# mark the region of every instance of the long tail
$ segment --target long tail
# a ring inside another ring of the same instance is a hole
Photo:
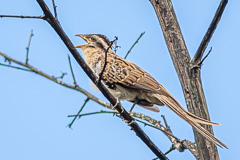
[[[155,97],[162,103],[168,107],[173,111],[179,116],[187,122],[192,126],[201,134],[209,140],[218,146],[227,148],[227,146],[219,140],[212,134],[203,128],[199,123],[210,125],[218,125],[220,124],[216,123],[206,120],[195,115],[191,113],[186,111],[169,93],[169,96],[157,94],[154,94]]]

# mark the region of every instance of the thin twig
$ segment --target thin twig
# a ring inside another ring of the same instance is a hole
[[[59,79],[63,79],[66,74],[67,76],[67,73],[66,72],[62,72],[62,74],[61,75],[57,77],[53,76],[54,78]]]
[[[57,9],[56,11],[57,5],[56,7],[55,2],[56,1],[52,0],[52,3],[53,5],[55,18],[57,19]]]
[[[34,72],[32,70],[23,68],[10,65],[8,65],[0,63],[1,67],[2,66],[8,67],[21,70],[25,71]]]
[[[45,16],[30,16],[16,15],[0,15],[0,18],[7,18],[5,17],[10,18],[23,18],[21,19],[27,18],[40,19],[45,19]]]
[[[82,118],[80,117],[86,116],[98,114],[107,113],[114,114],[114,115],[118,113],[119,112],[113,111],[106,111],[100,110],[102,111],[93,112],[82,114],[78,115],[80,114],[74,115],[68,115],[68,117],[77,117]]]
[[[165,125],[166,129],[170,132],[172,133],[172,132],[169,125],[167,123],[166,119],[164,115],[161,115],[162,119],[163,118]]]
[[[32,36],[33,38],[33,31],[32,29],[30,35],[28,45],[26,49],[27,50],[26,55],[26,62],[24,63],[28,64],[29,58],[29,52]]]
[[[157,121],[145,115],[139,113],[131,112],[131,114],[133,117],[140,118],[135,120],[141,123],[145,126],[148,126],[157,129],[161,131],[171,140],[172,144],[171,148],[177,149],[178,151],[182,152],[185,150],[183,149],[188,149],[195,157],[199,157],[196,146],[191,142],[186,140],[182,140],[176,137],[164,127]],[[83,114],[72,115],[68,115],[68,117],[73,117],[78,116],[79,118],[85,116],[100,114],[106,114],[104,113],[111,114],[115,115],[120,118],[119,113],[115,111],[105,111],[101,110],[101,111],[85,113]],[[145,121],[149,122],[148,123],[144,122]],[[154,125],[151,125],[152,123]],[[138,119],[143,119],[141,120]],[[151,124],[149,124],[150,122]]]
[[[26,64],[17,60],[14,59],[1,52],[0,53],[1,57],[2,56],[9,61],[15,63],[24,67],[28,68],[29,69],[19,68],[21,67],[16,67],[9,65],[2,64],[0,65],[12,68],[19,69],[26,71],[33,72],[50,80],[58,84],[66,87],[80,92],[87,96],[89,98],[97,103],[102,106],[111,109],[110,105],[107,103],[99,99],[88,92],[82,88],[78,86],[77,87],[72,85],[70,85],[59,80],[53,76],[47,74],[28,64]]]
[[[212,50],[212,46],[209,51],[205,57],[203,58],[199,64],[200,65],[202,65],[205,59],[208,57]]]
[[[87,97],[84,103],[80,109],[77,114],[72,121],[68,126],[70,128],[71,128],[74,122],[83,109],[87,103],[90,99]],[[80,116],[79,117],[80,119]]]
[[[110,47],[109,45],[105,53],[105,60],[103,68],[101,72],[97,81],[97,85],[101,84],[100,83],[104,72],[108,62],[107,61],[107,54],[109,50],[112,46],[115,40],[117,40],[117,37],[114,37],[116,38],[112,41],[111,42]]]
[[[124,58],[125,59],[126,59],[128,55],[136,44],[137,44],[140,39],[145,33],[144,31],[143,34],[142,32],[138,38],[131,47],[128,51]]]
[[[154,128],[163,132],[165,135],[170,136],[178,140],[179,141],[183,141],[179,139],[173,135],[165,128],[161,125],[155,125],[149,124],[150,122],[145,119],[143,119],[141,118],[143,117],[139,117],[138,114],[132,114],[133,117],[138,118],[140,118],[138,119],[134,119],[137,121],[141,123],[145,126],[150,126],[148,127]],[[83,114],[79,114],[79,113],[76,115],[68,115],[68,117],[80,117],[78,118],[85,116],[99,114],[106,113],[110,113],[115,115],[120,118],[122,117],[118,115],[120,114],[119,113],[115,111],[106,111],[100,110],[102,111],[92,112],[91,112]],[[147,123],[143,121],[141,121],[144,120],[148,122],[149,123]],[[139,120],[140,119],[142,119],[143,120]],[[133,113],[135,112],[130,112]]]
[[[172,151],[176,149],[174,147],[173,144],[167,152],[165,152],[165,156],[166,155]]]
[[[214,32],[219,22],[225,8],[227,3],[228,3],[228,0],[222,0],[219,6],[211,23],[199,47],[198,48],[198,49],[192,61],[192,62],[196,64],[200,62],[204,52]]]
[[[68,60],[71,72],[74,83],[75,86],[77,86],[77,84],[74,73],[72,67],[70,56],[68,54]]]

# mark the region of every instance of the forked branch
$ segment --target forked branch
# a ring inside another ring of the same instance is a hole
[[[206,33],[205,34],[204,38],[203,38],[201,43],[192,61],[193,64],[197,64],[201,62],[202,57],[207,46],[210,41],[211,38],[220,20],[224,10],[228,2],[228,0],[222,0],[219,6],[211,23]]]

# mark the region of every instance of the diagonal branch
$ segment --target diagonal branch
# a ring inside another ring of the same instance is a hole
[[[225,8],[228,2],[228,0],[222,0],[219,6],[211,23],[198,49],[192,61],[192,63],[196,64],[200,63],[205,50],[208,44],[209,43],[212,36],[219,22]]]
[[[163,160],[167,159],[167,158],[157,147],[143,131],[130,115],[128,113],[121,105],[120,103],[117,103],[117,101],[101,82],[97,85],[99,89],[103,94],[111,103],[112,104],[116,104],[116,105],[115,109],[119,112],[121,116],[128,125],[134,130],[137,135],[152,151],[157,157]],[[59,23],[53,16],[49,9],[43,0],[37,0],[37,1],[44,13],[47,18],[47,20],[49,23],[54,29],[60,37],[74,57],[78,63],[93,82],[96,84],[97,80],[97,77],[93,72],[88,66],[77,51],[72,43],[61,27]]]
[[[124,58],[125,60],[133,48],[138,42],[145,33],[145,32],[141,33],[140,35],[131,47],[126,54]]]
[[[71,128],[74,122],[78,116],[82,111],[85,106],[89,100],[89,98],[86,98],[85,102],[84,103],[80,109],[77,114],[72,121],[68,126],[70,128]],[[80,119],[80,116],[79,117]]]

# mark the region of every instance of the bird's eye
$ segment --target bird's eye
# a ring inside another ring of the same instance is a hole
[[[91,41],[95,42],[96,40],[96,38],[92,37],[91,36]]]

